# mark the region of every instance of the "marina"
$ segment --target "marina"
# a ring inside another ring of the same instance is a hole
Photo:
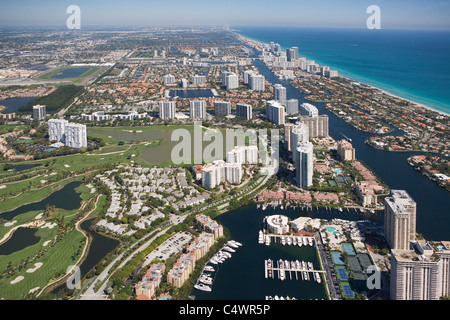
[[[258,239],[258,243],[267,245],[267,246],[271,244],[273,238],[274,243],[276,243],[278,238],[279,243],[283,245],[303,246],[314,246],[315,241],[313,236],[295,235],[284,235],[270,234],[266,234],[260,229]]]
[[[265,272],[265,279],[269,278],[276,279],[275,272],[277,270],[277,278],[283,281],[287,278],[288,274],[291,281],[292,279],[299,280],[301,277],[301,280],[308,281],[312,280],[321,283],[321,278],[320,273],[325,273],[325,270],[314,270],[312,262],[308,262],[296,260],[297,261],[291,261],[280,259],[276,262],[276,268],[273,260],[267,259],[264,266]]]

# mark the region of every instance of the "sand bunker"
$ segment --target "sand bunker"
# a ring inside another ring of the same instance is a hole
[[[18,276],[18,277],[11,281],[10,283],[13,284],[17,283],[23,280],[25,278],[22,276]]]
[[[53,229],[56,225],[57,227],[57,223],[55,223],[47,222],[46,224],[42,226],[42,228],[46,228]]]
[[[4,226],[8,227],[13,225],[17,222],[15,219],[14,221],[5,223]]]
[[[32,273],[34,272],[42,266],[43,264],[42,262],[39,262],[34,264],[36,266],[33,268],[31,268],[25,271],[28,273]]]
[[[50,173],[50,176],[56,175],[57,173],[58,172],[54,172]]]
[[[66,164],[65,163],[64,167],[69,168],[71,166]]]
[[[34,288],[29,290],[29,293],[33,293],[40,289],[40,287],[36,287]]]
[[[45,184],[47,181],[48,180],[40,180],[41,184]]]
[[[51,241],[52,240],[48,240],[44,242],[43,245],[44,247],[48,245]]]
[[[36,220],[41,219],[44,213],[39,213],[35,218]]]
[[[7,187],[6,185],[2,185],[1,184],[0,189],[3,189]]]

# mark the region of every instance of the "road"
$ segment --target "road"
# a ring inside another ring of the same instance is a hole
[[[108,283],[109,278],[116,270],[121,268],[137,254],[144,250],[158,237],[164,234],[169,228],[162,229],[156,234],[152,236],[154,233],[146,235],[143,239],[151,238],[134,251],[122,262],[113,270],[111,271],[114,265],[124,257],[126,251],[123,252],[110,263],[91,284],[85,292],[80,296],[79,300],[106,300],[107,298],[104,292]],[[262,185],[275,173],[274,169],[268,170],[267,175],[262,175],[254,182],[241,190],[236,194],[232,196],[228,196],[215,201],[201,208],[201,211],[217,206],[220,210],[226,208],[231,200],[241,195],[251,192],[261,185]],[[179,216],[177,219],[173,219],[175,225],[182,223],[189,214],[197,213],[198,211]],[[96,291],[94,290],[95,284],[104,281],[103,285]]]

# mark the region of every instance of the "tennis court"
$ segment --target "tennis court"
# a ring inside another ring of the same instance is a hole
[[[352,255],[352,256],[356,255],[355,250],[354,252],[353,245],[350,243],[342,243],[342,247],[345,252],[347,252],[348,255]]]
[[[334,264],[337,265],[343,265],[346,263],[343,260],[343,258],[341,252],[337,251],[332,251],[331,254],[332,259]]]
[[[346,271],[345,268],[341,267],[337,267],[336,269],[339,280],[344,280],[344,281],[348,280],[348,276]]]
[[[343,294],[346,297],[350,298],[354,298],[355,296],[349,284],[347,283],[341,283]]]
[[[353,272],[357,272],[362,273],[363,271],[359,263],[358,259],[354,256],[348,256],[348,263],[350,268]]]

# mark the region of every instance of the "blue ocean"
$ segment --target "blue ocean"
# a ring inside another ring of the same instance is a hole
[[[398,96],[426,105],[431,108],[450,114],[450,31],[381,30],[357,29],[322,29],[275,27],[234,27],[233,29],[243,36],[265,43],[274,42],[279,43],[284,51],[288,47],[299,46],[299,55],[315,61],[321,65],[326,65],[339,71],[339,75],[374,86]]]

